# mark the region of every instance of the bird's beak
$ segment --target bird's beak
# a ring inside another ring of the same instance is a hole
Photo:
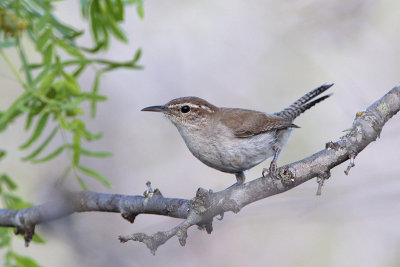
[[[142,109],[141,111],[146,111],[159,112],[163,112],[167,111],[167,107],[164,105],[160,105],[156,106],[150,106]]]

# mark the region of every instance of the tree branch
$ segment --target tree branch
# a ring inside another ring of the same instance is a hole
[[[240,209],[249,204],[264,198],[287,191],[311,179],[316,177],[319,184],[317,194],[319,194],[324,181],[330,177],[330,170],[336,166],[350,159],[350,163],[345,171],[346,175],[354,164],[354,159],[368,144],[377,139],[385,123],[400,110],[400,87],[397,86],[362,112],[357,113],[351,129],[337,141],[327,143],[326,148],[302,160],[277,168],[277,178],[262,177],[238,186],[233,186],[216,193],[199,188],[194,198],[190,200],[163,197],[158,189],[152,190],[149,184],[143,196],[130,196],[114,194],[104,194],[93,192],[83,192],[69,193],[61,200],[21,210],[0,210],[0,226],[17,227],[16,234],[24,234],[26,245],[31,240],[35,225],[69,215],[74,212],[98,211],[107,212],[119,212],[126,219],[132,223],[138,214],[155,214],[184,219],[180,224],[170,230],[156,233],[150,236],[142,233],[118,237],[122,243],[130,240],[143,242],[150,250],[154,254],[158,247],[174,236],[178,236],[181,246],[185,245],[187,237],[187,229],[194,225],[207,230],[208,234],[212,232],[212,221],[215,216],[220,215],[222,220],[224,212],[231,211],[238,213]]]
[[[0,209],[0,226],[7,227],[16,227],[16,234],[23,234],[27,247],[34,233],[34,229],[35,225],[64,217],[76,212],[85,212],[92,211],[121,213],[122,217],[132,223],[138,214],[150,214],[163,215],[178,218],[187,218],[189,207],[189,200],[163,197],[158,189],[152,192],[145,191],[144,196],[134,196],[115,194],[108,194],[86,191],[66,193],[57,200],[47,203],[25,209],[17,210]]]

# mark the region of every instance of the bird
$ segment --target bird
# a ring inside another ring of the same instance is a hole
[[[235,174],[236,178],[236,186],[245,183],[245,171],[272,157],[269,169],[263,168],[263,178],[267,173],[272,177],[276,177],[277,162],[280,152],[287,142],[292,130],[300,127],[292,122],[301,114],[315,105],[331,96],[331,93],[317,98],[334,84],[324,84],[309,92],[281,111],[270,114],[264,112],[247,109],[218,107],[201,98],[192,96],[176,98],[163,105],[150,106],[142,109],[142,111],[158,112],[164,114],[176,127],[191,153],[205,165],[223,172]]]

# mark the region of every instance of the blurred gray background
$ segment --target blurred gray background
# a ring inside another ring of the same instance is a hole
[[[97,118],[89,122],[91,129],[104,132],[104,139],[85,147],[114,152],[114,157],[104,160],[84,159],[84,164],[98,170],[112,181],[113,189],[107,189],[87,178],[90,188],[95,191],[126,194],[142,194],[149,179],[167,197],[192,198],[199,187],[222,190],[236,181],[233,175],[219,172],[204,165],[191,155],[173,125],[160,115],[140,112],[143,107],[165,103],[173,98],[191,95],[202,97],[219,106],[248,108],[270,112],[281,110],[306,92],[326,82],[336,84],[330,89],[334,95],[300,117],[296,122],[301,128],[295,130],[279,161],[280,165],[298,160],[322,149],[326,142],[336,140],[350,127],[356,112],[361,111],[383,95],[400,81],[400,2],[395,0],[260,1],[205,0],[201,1],[149,1],[145,3],[145,20],[139,20],[134,7],[127,9],[125,29],[131,40],[128,45],[114,42],[106,57],[118,60],[130,59],[138,47],[143,48],[142,71],[123,70],[107,74],[101,82],[100,92],[110,97],[108,101],[99,105]],[[334,169],[320,197],[315,196],[317,185],[314,179],[285,193],[252,204],[236,215],[229,213],[222,222],[214,221],[214,232],[210,235],[191,227],[186,247],[181,247],[175,238],[159,248],[154,258],[142,243],[119,244],[118,235],[144,232],[149,234],[175,226],[180,220],[158,216],[140,215],[132,226],[117,214],[88,213],[75,215],[38,228],[38,233],[46,238],[47,245],[32,244],[27,250],[20,239],[14,243],[19,252],[32,255],[45,266],[318,266],[400,266],[400,187],[399,146],[400,117],[394,117],[384,128],[380,139],[366,148],[356,159],[356,165],[347,177],[343,172],[347,165],[343,164]],[[19,160],[25,154],[17,149],[29,136],[22,130],[25,119],[21,118],[0,137],[0,147],[8,149],[9,154],[1,167],[18,181],[20,185],[19,193],[31,202],[39,204],[49,199],[55,181],[68,161],[67,155],[43,165],[22,164]],[[0,108],[4,109],[21,93],[21,89],[4,62],[0,60]],[[58,15],[78,28],[82,28],[78,1],[65,1],[56,4]],[[270,163],[264,162],[247,173],[248,180],[259,177],[262,169]],[[81,82],[83,89],[92,85],[94,70],[87,72]],[[76,181],[71,176],[66,185],[72,189],[78,189]],[[90,36],[81,38],[81,44],[91,45]],[[17,55],[8,50],[10,58],[17,60]],[[31,46],[32,59],[38,58]]]

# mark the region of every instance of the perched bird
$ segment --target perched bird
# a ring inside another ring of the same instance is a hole
[[[296,117],[316,104],[328,98],[331,94],[322,96],[314,100],[313,99],[330,88],[334,84],[325,84],[309,92],[288,107],[279,112],[272,114],[251,110],[236,108],[217,107],[198,97],[183,97],[174,99],[163,105],[145,107],[142,111],[162,112],[176,126],[191,153],[202,162],[208,166],[224,172],[235,174],[238,186],[245,181],[244,172],[273,156],[268,172],[273,178],[276,174],[277,162],[280,151],[287,142],[293,128],[299,128],[293,122]]]

